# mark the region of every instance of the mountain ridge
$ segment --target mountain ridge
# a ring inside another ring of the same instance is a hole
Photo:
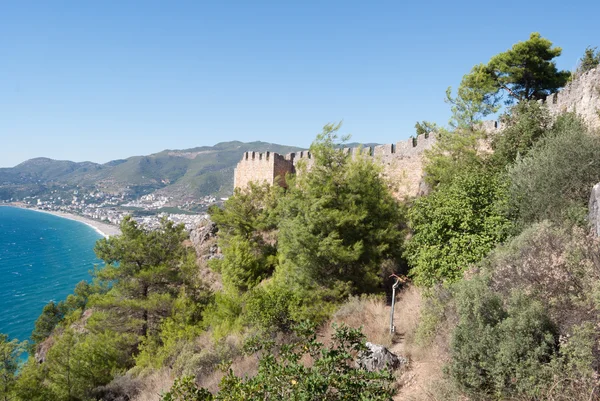
[[[29,159],[13,167],[0,168],[0,200],[8,200],[25,196],[36,196],[56,188],[87,188],[112,193],[127,193],[132,196],[157,192],[162,195],[176,197],[182,201],[209,195],[226,196],[233,191],[233,170],[245,151],[270,151],[280,153],[289,153],[303,148],[258,141],[251,142],[232,141],[218,143],[213,146],[202,146],[186,149],[166,149],[156,153],[114,160],[102,164],[87,161],[77,162],[40,157]]]

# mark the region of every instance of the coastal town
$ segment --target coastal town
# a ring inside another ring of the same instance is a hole
[[[155,229],[160,226],[160,222],[164,217],[177,224],[183,224],[189,232],[208,217],[206,211],[209,206],[223,202],[225,198],[218,199],[213,196],[206,196],[195,202],[188,202],[184,205],[177,205],[171,197],[152,194],[144,195],[136,199],[129,199],[123,194],[110,194],[99,191],[83,192],[76,189],[65,193],[51,193],[46,196],[27,196],[21,199],[0,200],[0,204],[22,207],[47,212],[65,217],[70,217],[84,222],[95,227],[104,234],[113,235],[119,232],[117,228],[126,216],[131,216],[138,223],[149,229]],[[191,207],[201,211],[190,211]]]

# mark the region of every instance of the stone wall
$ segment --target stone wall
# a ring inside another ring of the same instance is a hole
[[[343,151],[355,157],[359,155],[373,157],[383,165],[384,174],[392,183],[395,196],[400,199],[417,195],[421,192],[423,173],[423,152],[432,147],[436,140],[435,134],[431,133],[395,143],[363,148],[347,148]],[[600,130],[600,67],[589,71],[576,79],[559,92],[548,96],[544,101],[553,115],[568,111],[574,111],[581,115],[591,127]],[[284,177],[288,173],[296,173],[298,164],[303,162],[310,169],[314,161],[309,151],[301,151],[288,154],[284,157],[275,153],[264,153],[246,152],[236,168],[234,184],[236,188],[243,188],[251,181],[273,183],[277,182],[277,177]],[[498,132],[503,128],[499,122],[493,121],[485,121],[481,123],[481,128],[490,134]],[[481,151],[492,151],[488,142],[481,142]],[[280,185],[285,185],[285,181],[281,181]]]
[[[594,129],[600,130],[600,66],[578,77],[557,93],[547,96],[544,102],[550,110],[551,114],[556,115],[565,112],[575,112],[583,117],[584,120]]]
[[[394,193],[400,198],[417,195],[420,187],[422,177],[423,151],[432,147],[435,142],[435,134],[421,135],[417,137],[391,144],[360,148],[344,148],[344,152],[355,157],[373,157],[384,166],[384,175],[388,177],[393,186]],[[277,182],[281,185],[285,185],[285,174],[298,172],[297,166],[302,162],[309,170],[314,162],[310,151],[300,151],[282,156],[276,153],[270,153],[246,152],[235,169],[234,182],[235,188],[245,188],[249,182],[267,182],[272,185]]]
[[[271,184],[275,183],[277,177],[285,177],[285,173],[294,173],[294,167],[292,163],[279,154],[272,152],[266,152],[262,153],[256,152],[245,152],[241,160],[235,169],[234,174],[234,188],[243,188],[247,186],[249,182],[263,183],[264,182]],[[285,181],[276,181],[285,186]]]

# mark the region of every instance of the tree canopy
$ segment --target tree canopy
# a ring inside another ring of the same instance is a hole
[[[461,90],[470,95],[479,94],[475,99],[492,108],[504,100],[509,104],[525,100],[535,100],[542,99],[565,85],[570,77],[570,71],[559,71],[553,60],[560,55],[563,50],[559,47],[552,47],[552,42],[544,38],[539,33],[533,32],[527,41],[516,43],[511,49],[493,56],[487,64],[481,64],[474,66],[470,73],[464,76],[459,89],[459,97]]]
[[[597,47],[588,46],[585,51],[583,56],[580,58],[578,67],[575,74],[582,74],[588,71],[597,67],[600,63],[600,52]]]

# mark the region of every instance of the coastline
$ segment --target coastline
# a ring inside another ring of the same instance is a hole
[[[34,207],[27,207],[23,205],[11,203],[12,204],[4,204],[0,206],[13,207],[30,210],[37,212],[50,214],[59,217],[83,223],[92,228],[99,234],[106,238],[121,234],[120,228],[114,225],[98,221],[82,216],[60,211],[51,211],[38,209]]]

